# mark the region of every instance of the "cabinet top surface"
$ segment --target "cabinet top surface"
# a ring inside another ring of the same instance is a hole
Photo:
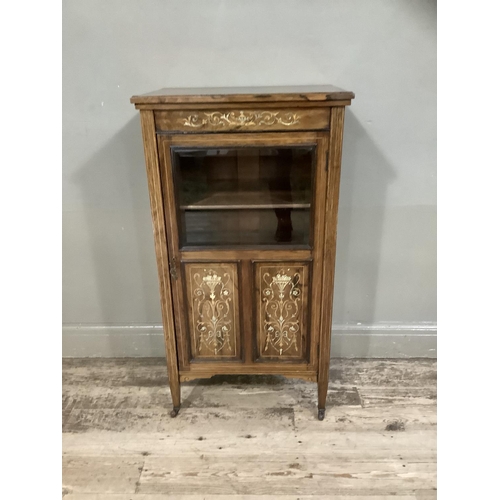
[[[202,104],[209,103],[236,103],[265,102],[306,102],[310,101],[321,102],[336,101],[349,101],[354,98],[354,93],[329,85],[315,85],[311,86],[280,86],[258,87],[232,87],[206,88],[165,88],[145,94],[132,96],[130,101],[135,104],[165,104],[198,103]]]

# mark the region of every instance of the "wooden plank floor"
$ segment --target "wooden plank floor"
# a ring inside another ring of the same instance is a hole
[[[322,423],[317,420],[316,384],[274,376],[223,376],[182,384],[182,408],[177,418],[170,419],[171,403],[164,359],[129,358],[125,359],[63,359],[63,500],[158,500],[168,498],[183,500],[222,499],[259,500],[276,498],[280,500],[331,499],[344,500],[419,500],[436,499],[436,361],[430,360],[333,360],[326,416]]]

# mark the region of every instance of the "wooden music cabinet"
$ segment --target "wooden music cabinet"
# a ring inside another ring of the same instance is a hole
[[[172,417],[180,410],[180,382],[222,374],[277,374],[318,383],[318,419],[324,419],[329,371],[336,236],[344,113],[355,94],[330,86],[295,87],[191,89],[168,89],[130,98],[140,111],[155,242],[169,381],[173,403]]]

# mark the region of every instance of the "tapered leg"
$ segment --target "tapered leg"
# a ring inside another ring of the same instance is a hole
[[[325,414],[326,405],[326,401],[328,386],[328,377],[322,377],[320,376],[318,380],[318,419],[323,421]]]
[[[173,405],[173,409],[170,414],[172,418],[176,417],[180,409],[180,383],[178,377],[169,377],[169,381],[172,400]]]

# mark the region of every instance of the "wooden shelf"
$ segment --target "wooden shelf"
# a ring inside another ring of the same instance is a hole
[[[199,249],[207,246],[211,246],[221,248],[244,245],[267,246],[276,246],[283,247],[290,246],[308,248],[308,244],[303,242],[307,238],[302,231],[294,231],[289,240],[283,241],[276,239],[275,235],[275,231],[247,231],[243,232],[227,231],[217,231],[217,234],[203,232],[190,235],[188,241],[185,246]]]
[[[290,200],[290,192],[273,192],[273,193],[261,191],[220,191],[212,194],[198,201],[185,205],[181,205],[181,210],[233,210],[266,209],[286,208],[305,209],[310,209],[311,204],[309,203]]]

